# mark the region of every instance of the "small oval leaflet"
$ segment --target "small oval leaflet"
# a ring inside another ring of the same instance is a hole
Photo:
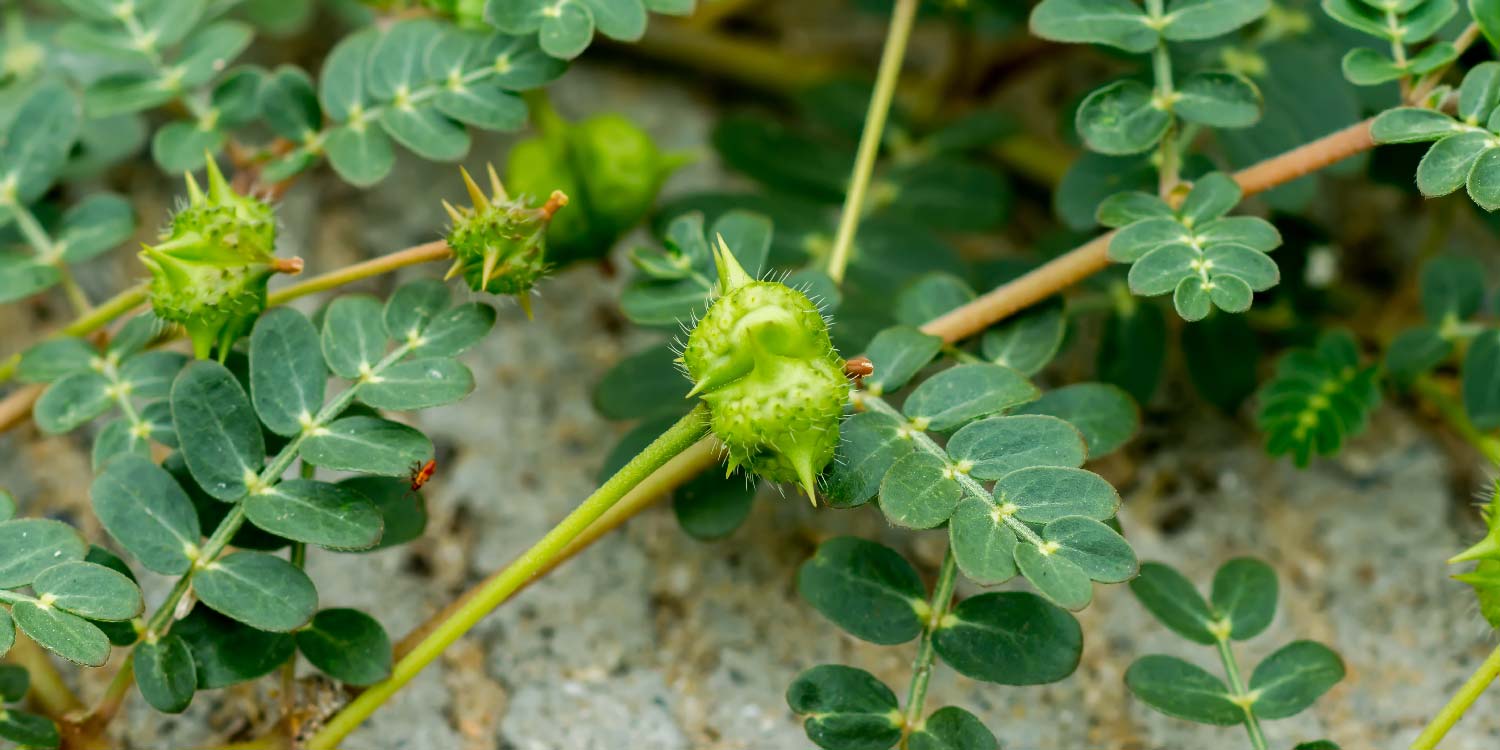
[[[855,537],[837,537],[821,544],[816,554],[801,566],[798,575],[798,589],[802,596],[826,617],[856,637],[883,645],[906,643],[921,633],[922,625],[916,606],[925,607],[923,586],[917,571],[898,553],[885,546]]]
[[[889,687],[867,672],[851,667],[827,664],[814,667],[801,673],[787,690],[787,704],[796,713],[805,715],[804,728],[810,740],[826,750],[884,750],[895,744],[901,737],[901,718],[896,697]]]
[[[342,682],[358,686],[370,685],[389,677],[393,659],[391,642],[379,623],[368,615],[353,609],[327,609],[318,612],[309,625],[296,633],[295,637],[298,648],[310,663],[329,676]]]
[[[142,613],[143,605],[140,591],[133,581],[120,573],[105,566],[82,561],[58,564],[41,572],[31,584],[38,596],[50,596],[57,608],[92,620],[115,621],[128,620]]]
[[[1067,516],[1082,516],[1098,520],[1105,520],[1113,516],[1120,502],[1117,491],[1102,477],[1082,469],[1061,467],[1033,467],[1010,472],[999,479],[994,486],[994,496],[998,506],[1014,505],[1016,518],[1027,522],[1046,523]]]
[[[291,308],[279,307],[268,311],[257,321],[250,337],[250,387],[253,404],[262,422],[275,433],[285,436],[297,435],[322,408],[327,376],[319,345],[318,332],[302,314]]]
[[[188,468],[200,487],[212,497],[228,502],[236,501],[246,494],[249,482],[257,478],[265,459],[265,447],[259,421],[248,397],[232,373],[222,365],[211,361],[196,361],[182,370],[173,384],[170,400],[174,423]]]
[[[904,404],[904,413],[912,420],[927,419],[927,429],[940,432],[949,431],[969,421],[1007,410],[1037,398],[1041,393],[1015,370],[992,364],[970,364],[955,366],[936,375],[918,386]]]
[[[144,641],[134,649],[134,678],[142,696],[153,708],[166,713],[180,713],[188,707],[198,686],[198,678],[192,654],[186,642],[176,634],[170,633],[156,641]]]
[[[1302,711],[1341,680],[1345,674],[1345,668],[1339,656],[1325,646],[1311,641],[1295,641],[1279,649],[1257,665],[1250,679],[1249,689],[1257,695],[1253,711],[1262,718],[1275,719],[1292,716]]]
[[[407,425],[374,417],[354,416],[336,420],[305,438],[299,448],[299,455],[310,463],[323,468],[393,476],[404,476],[413,464],[424,462],[433,455],[433,444],[423,433]]]
[[[0,560],[0,589],[13,589],[28,585],[43,571],[61,563],[82,560],[86,552],[86,545],[73,528],[56,520],[23,518],[0,522],[0,549],[5,551]]]
[[[378,543],[384,528],[380,513],[369,499],[350,487],[313,480],[291,479],[249,496],[244,505],[248,520],[260,528],[285,538],[338,550],[368,549]]]
[[[243,551],[230,554],[204,567],[194,578],[195,591],[204,604],[225,615],[257,629],[275,632],[290,632],[306,624],[316,611],[318,597],[314,585],[302,570],[279,558],[259,552]]]
[[[458,401],[468,395],[474,388],[473,374],[465,366],[455,360],[444,358],[425,358],[398,363],[383,370],[377,378],[360,387],[359,398],[365,403],[378,409],[405,410],[425,409]]]
[[[1220,678],[1195,665],[1174,657],[1165,655],[1149,655],[1139,659],[1130,666],[1125,677],[1126,684],[1136,696],[1160,712],[1174,717],[1211,725],[1229,726],[1241,723],[1245,720],[1245,713],[1230,697],[1228,688]]]
[[[94,512],[110,535],[131,555],[152,571],[166,575],[182,575],[192,566],[201,534],[198,517],[192,502],[170,473],[145,458],[127,454],[111,461],[94,481],[90,491]]]
[[[926,452],[915,452],[904,456],[893,464],[881,482],[879,493],[880,506],[887,519],[896,526],[914,529],[934,528],[949,519],[965,491],[954,476],[954,470],[942,459]]]
[[[11,614],[17,626],[37,644],[70,661],[89,667],[100,667],[108,661],[111,646],[109,640],[99,628],[82,618],[53,607],[43,608],[33,601],[18,601],[13,604]]]

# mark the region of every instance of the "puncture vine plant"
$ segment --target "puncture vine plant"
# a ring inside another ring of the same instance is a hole
[[[1483,260],[1446,248],[1455,204],[1444,205],[1379,326],[1351,315],[1317,219],[1312,172],[1374,147],[1411,157],[1413,195],[1437,198],[1465,189],[1477,216],[1500,203],[1500,0],[1078,0],[963,4],[897,0],[875,9],[888,34],[872,86],[729,34],[751,4],[681,0],[33,0],[0,11],[0,298],[72,319],[0,363],[0,379],[19,381],[0,406],[0,425],[27,413],[40,432],[90,446],[89,518],[52,518],[37,498],[0,496],[0,740],[28,747],[105,747],[123,709],[181,713],[208,692],[282,673],[281,717],[249,747],[332,749],[498,605],[647,504],[638,487],[669,488],[682,529],[700,540],[731,536],[753,510],[759,484],[789,485],[813,502],[800,513],[869,514],[938,543],[936,570],[922,571],[900,547],[837,532],[821,539],[795,575],[799,596],[849,636],[882,646],[915,645],[904,696],[863,666],[828,663],[803,669],[784,696],[811,741],[826,750],[996,750],[1006,728],[965,707],[927,705],[940,668],[992,685],[1039,685],[1073,678],[1089,636],[1076,613],[1128,586],[1145,609],[1176,635],[1216,650],[1224,678],[1171,654],[1138,657],[1113,689],[1173,718],[1246,728],[1251,747],[1335,748],[1334,740],[1282,737],[1261,724],[1308,710],[1345,679],[1345,661],[1327,646],[1297,639],[1242,673],[1233,645],[1276,627],[1278,576],[1266,561],[1238,556],[1219,567],[1206,600],[1183,573],[1138,559],[1140,518],[1119,518],[1132,439],[1179,385],[1233,418],[1251,414],[1269,453],[1302,468],[1367,438],[1383,398],[1435,415],[1489,461],[1500,464],[1500,336]],[[425,534],[427,480],[442,481],[432,440],[402,416],[459,402],[477,386],[462,358],[502,320],[493,298],[513,298],[530,319],[533,295],[569,266],[607,264],[642,225],[661,242],[634,242],[618,310],[657,342],[615,364],[594,393],[601,415],[635,423],[604,463],[599,488],[537,543],[402,640],[367,612],[325,605],[306,565],[312,555],[376,553]],[[619,54],[657,55],[793,99],[790,118],[736,110],[719,119],[707,140],[741,187],[660,195],[689,159],[616,112],[563,117],[545,92],[599,35]],[[301,280],[304,262],[278,253],[278,201],[328,169],[355,190],[400,180],[401,159],[459,162],[489,133],[531,129],[478,181],[460,166],[467,205],[419,195],[439,239]],[[965,53],[1025,32],[1044,41],[1107,48],[1069,50],[1113,79],[1065,104],[1062,119],[1085,152],[1061,165],[1015,120],[982,100]],[[1078,238],[1037,230],[1037,182],[1056,186],[1039,204],[1073,232],[1108,231],[1045,262],[976,256],[977,238],[1003,233],[1042,248]],[[1486,536],[1451,560],[1496,625],[1500,518],[1492,499],[1480,510]],[[142,154],[186,186],[172,214],[140,217],[119,176]],[[903,58],[917,23],[941,25],[962,42],[940,81],[902,80]],[[309,315],[286,302],[431,260],[448,270],[396,286],[387,296],[335,294]],[[1433,749],[1500,672],[1497,650],[1412,743]],[[126,245],[151,221],[162,228],[136,252],[132,286],[98,302],[100,259]],[[313,715],[297,704],[300,664],[337,686],[332,707]],[[85,704],[47,654],[113,675]],[[307,55],[256,42],[275,35],[319,41]]]

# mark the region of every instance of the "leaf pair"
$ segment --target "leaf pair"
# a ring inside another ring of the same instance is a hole
[[[1262,109],[1261,95],[1254,83],[1241,74],[1222,71],[1200,71],[1187,76],[1175,90],[1164,96],[1146,84],[1132,79],[1117,81],[1094,91],[1080,104],[1075,117],[1075,125],[1080,135],[1092,150],[1108,155],[1123,156],[1141,153],[1156,146],[1172,127],[1175,117],[1190,123],[1220,128],[1244,128],[1260,120]]]
[[[1171,0],[1165,4],[1163,15],[1155,16],[1133,0],[1045,0],[1033,9],[1030,19],[1031,32],[1036,36],[1062,42],[1101,44],[1136,53],[1147,53],[1164,41],[1182,42],[1209,39],[1229,33],[1254,21],[1267,13],[1271,5],[1269,0]]]
[[[1119,228],[1109,243],[1110,260],[1131,264],[1128,280],[1132,292],[1143,297],[1172,293],[1175,309],[1187,321],[1202,320],[1215,306],[1233,314],[1250,309],[1254,292],[1266,290],[1280,281],[1278,266],[1267,254],[1281,244],[1280,234],[1272,224],[1256,217],[1225,217],[1242,199],[1242,190],[1231,176],[1215,172],[1199,178],[1177,210],[1157,197],[1141,192],[1120,193],[1107,199],[1099,206],[1098,219],[1104,225]]]
[[[1273,653],[1253,669],[1248,685],[1241,686],[1229,642],[1252,638],[1268,628],[1275,614],[1278,585],[1274,571],[1260,560],[1239,557],[1226,563],[1215,574],[1210,601],[1205,601],[1189,580],[1166,565],[1146,562],[1130,585],[1140,602],[1162,623],[1179,635],[1198,644],[1217,646],[1236,685],[1232,686],[1193,663],[1169,655],[1149,655],[1136,660],[1126,672],[1126,684],[1135,695],[1156,710],[1171,716],[1201,723],[1228,726],[1251,719],[1282,719],[1301,712],[1344,677],[1344,665],[1337,655],[1325,646],[1309,641],[1295,641]]]
[[[17,628],[43,647],[75,663],[95,667],[104,665],[110,656],[110,640],[94,621],[119,622],[139,616],[143,607],[140,590],[132,579],[109,567],[85,560],[89,548],[72,528],[57,521],[41,519],[14,519],[0,522],[0,599],[10,610],[0,609],[0,655],[11,649]],[[29,586],[31,594],[18,591]]]
[[[639,40],[645,32],[648,11],[681,16],[691,14],[695,0],[490,0],[485,3],[484,17],[487,22],[510,34],[536,34],[542,50],[556,58],[571,59],[582,53],[591,43],[595,30],[612,39],[630,42]]]
[[[1379,143],[1405,143],[1434,142],[1419,163],[1416,179],[1418,189],[1427,197],[1449,195],[1464,186],[1473,201],[1488,212],[1500,208],[1500,63],[1486,62],[1475,66],[1465,76],[1460,86],[1456,119],[1434,109],[1402,107],[1385,111],[1371,124],[1371,136]]]
[[[901,740],[904,721],[894,691],[873,675],[857,668],[828,664],[805,670],[787,689],[787,702],[793,711],[807,716],[804,727],[809,739],[825,750],[885,750]],[[907,739],[907,746],[913,750],[998,750],[998,742],[982,721],[964,709],[951,706],[934,711]]]

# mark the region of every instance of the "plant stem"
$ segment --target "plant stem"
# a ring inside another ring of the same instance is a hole
[[[333,750],[352,731],[446,649],[464,635],[517,590],[555,564],[567,550],[568,546],[628,493],[675,457],[687,450],[708,433],[707,406],[701,402],[631,460],[532,547],[497,576],[489,581],[395,665],[391,677],[368,688],[323,726],[307,743],[308,750]]]
[[[924,707],[926,694],[932,671],[935,654],[933,635],[939,627],[951,604],[956,583],[956,559],[950,547],[945,554],[930,604],[930,613],[924,626],[917,654],[913,664],[913,672],[908,692],[907,707],[901,743],[901,749],[905,750],[910,734],[921,727],[924,722]]]
[[[65,336],[82,336],[97,330],[145,302],[148,295],[148,284],[144,282],[128,288],[78,318],[47,338],[55,338]],[[0,365],[0,383],[7,381],[13,376],[21,358],[21,352],[16,352],[5,359]]]
[[[1476,671],[1424,729],[1411,746],[1412,750],[1436,750],[1438,744],[1453,726],[1465,713],[1486,689],[1500,674],[1500,647],[1496,647]]]
[[[1461,403],[1450,394],[1431,375],[1424,375],[1416,379],[1413,384],[1414,391],[1436,409],[1453,430],[1468,442],[1494,465],[1500,465],[1500,438],[1482,431],[1475,427]]]
[[[950,343],[977,334],[990,325],[1033,305],[1107,267],[1109,263],[1106,253],[1113,231],[1102,235],[959,307],[923,326],[923,332],[941,337]],[[1234,175],[1246,197],[1265,191],[1369,149],[1375,145],[1369,133],[1370,120],[1366,120],[1241,170]]]
[[[1219,656],[1223,665],[1235,698],[1248,698],[1248,693],[1227,635],[1227,633],[1218,636],[1216,643]],[[1268,750],[1267,740],[1249,703],[1242,703],[1242,708],[1245,715],[1245,724],[1251,743],[1255,750]]]
[[[452,251],[445,241],[439,240],[415,246],[393,253],[331,271],[268,293],[268,306],[283,304],[294,299],[341,286],[370,277],[388,273],[407,266],[444,259],[452,257]]]
[[[878,69],[876,83],[868,107],[855,161],[829,262],[828,273],[836,285],[842,282],[850,257],[856,230],[864,212],[865,198],[879,151],[886,122],[918,6],[918,0],[896,0]]]
[[[1178,124],[1174,116],[1158,147],[1159,194],[1166,200],[1180,180],[1181,157],[1176,143]],[[1152,52],[1152,65],[1157,107],[1171,115],[1175,92],[1171,60],[1166,40],[1162,38]],[[1147,0],[1146,9],[1153,20],[1163,17],[1163,0]]]
[[[58,273],[60,282],[65,294],[76,315],[86,315],[91,309],[91,304],[61,256],[57,243],[45,230],[27,207],[14,200],[7,200],[2,203],[10,208],[19,227],[27,242],[35,252],[37,262],[52,266]]]

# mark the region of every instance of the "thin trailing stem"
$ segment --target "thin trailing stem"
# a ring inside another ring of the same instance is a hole
[[[1459,690],[1424,729],[1411,745],[1412,750],[1436,750],[1438,744],[1456,723],[1475,702],[1491,683],[1500,677],[1500,647],[1497,647],[1470,677]]]
[[[1245,726],[1254,750],[1268,750],[1268,744],[1258,719],[1251,708],[1250,696],[1242,676],[1228,636],[1227,628],[1221,628],[1216,634],[1216,647],[1230,684],[1232,694],[1231,699],[1240,705],[1245,716]]]
[[[828,266],[828,274],[836,284],[842,282],[850,257],[857,228],[863,215],[866,195],[883,138],[883,134],[919,2],[915,0],[896,0],[895,6],[878,69],[876,82],[867,111],[855,161]]]
[[[445,241],[438,240],[415,246],[393,253],[331,271],[270,292],[268,296],[268,305],[280,305],[297,298],[339,287],[359,280],[392,272],[408,266],[452,258],[452,250]]]
[[[307,743],[308,750],[332,750],[354,729],[422,670],[525,584],[556,564],[572,542],[632,490],[675,457],[689,449],[708,433],[707,406],[700,403],[631,460],[524,554],[487,583],[431,632],[396,664],[389,679],[368,688],[323,726]]]
[[[935,656],[933,637],[947,615],[952,601],[956,582],[956,560],[951,548],[945,554],[933,595],[929,603],[929,610],[913,665],[913,674],[909,686],[901,749],[906,750],[911,733],[923,727],[925,699]]]
[[[1500,439],[1475,427],[1461,403],[1428,374],[1416,379],[1413,384],[1414,390],[1422,399],[1435,408],[1452,429],[1494,465],[1500,466]]]

